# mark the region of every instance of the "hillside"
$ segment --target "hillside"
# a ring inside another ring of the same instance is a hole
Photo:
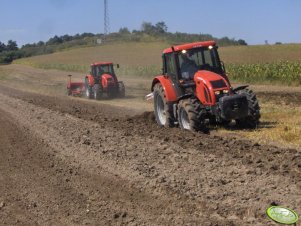
[[[161,65],[161,58],[162,50],[170,45],[162,42],[135,43],[130,41],[129,43],[118,43],[92,47],[80,48],[51,54],[16,60],[15,63],[33,66],[38,68],[49,69],[56,69],[68,71],[87,72],[89,69],[89,63],[97,61],[112,61],[120,64],[121,68],[118,72],[124,75],[139,76],[151,76],[160,73]],[[251,82],[256,81],[272,83],[280,83],[284,82],[289,85],[294,84],[296,85],[301,84],[301,44],[293,44],[289,45],[277,45],[255,46],[242,46],[220,47],[219,50],[221,58],[225,63],[228,70],[233,78],[238,81],[247,82]]]
[[[108,60],[119,61],[126,65],[156,65],[161,64],[161,59],[160,57],[163,49],[169,47],[169,44],[162,42],[131,42],[127,43],[118,43],[93,47],[87,47],[69,50],[46,55],[32,57],[24,59],[18,60],[16,62],[50,63],[59,64],[84,64],[92,62],[96,60]],[[220,47],[219,50],[221,57],[225,63],[258,63],[262,62],[289,61],[301,61],[301,44],[288,44],[286,45],[269,45],[247,46],[236,46]]]

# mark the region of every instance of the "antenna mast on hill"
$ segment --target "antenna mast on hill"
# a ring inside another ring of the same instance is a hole
[[[110,33],[109,20],[108,5],[108,1],[106,0],[104,0],[104,38]]]

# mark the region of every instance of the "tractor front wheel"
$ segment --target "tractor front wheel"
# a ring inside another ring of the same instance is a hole
[[[93,88],[94,90],[94,99],[96,100],[100,100],[102,96],[102,90],[100,84],[95,84]]]
[[[109,99],[112,99],[116,97],[117,95],[118,90],[114,87],[108,87],[107,95]]]
[[[124,98],[125,96],[125,87],[123,82],[121,81],[119,82],[118,83],[118,91],[119,97]]]
[[[174,120],[172,107],[169,105],[168,104],[166,99],[165,92],[161,84],[159,83],[157,83],[154,87],[154,92],[153,90],[154,96],[154,109],[155,117],[158,125],[159,124],[160,126],[169,127],[173,127],[174,125]]]
[[[72,95],[71,88],[68,88],[67,91],[67,95],[70,96]]]
[[[205,133],[209,132],[208,128],[206,124],[206,111],[205,109],[197,99],[193,98],[188,98],[190,99],[185,99],[180,101],[178,105],[178,119],[180,128],[182,129],[194,131],[201,131]]]
[[[93,92],[92,88],[89,84],[87,80],[85,80],[85,92],[86,96],[88,99],[92,99],[93,97]]]
[[[244,94],[247,96],[248,104],[248,116],[244,118],[240,119],[237,119],[236,122],[237,126],[241,128],[251,129],[255,129],[259,123],[260,115],[260,109],[259,104],[257,98],[255,94],[252,90],[246,89],[244,89],[237,92],[240,94]]]

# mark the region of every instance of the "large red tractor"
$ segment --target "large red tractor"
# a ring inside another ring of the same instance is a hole
[[[120,97],[124,97],[125,95],[125,87],[123,82],[118,80],[114,71],[114,67],[112,62],[100,62],[98,63],[91,64],[91,69],[90,74],[86,75],[85,78],[85,88],[86,96],[91,99],[93,98],[98,100],[102,98],[105,93],[109,98]],[[117,63],[117,68],[119,68],[119,66]]]
[[[227,124],[234,120],[238,126],[246,128],[255,128],[259,122],[260,114],[260,108],[255,94],[246,86],[242,86],[235,88],[232,87],[227,76],[223,62],[221,62],[217,51],[218,47],[214,41],[209,41],[205,42],[199,42],[174,46],[163,51],[163,74],[156,76],[153,80],[151,88],[154,99],[154,109],[156,121],[160,126],[171,127],[178,125],[183,129],[198,131],[208,131],[208,123],[214,123]]]

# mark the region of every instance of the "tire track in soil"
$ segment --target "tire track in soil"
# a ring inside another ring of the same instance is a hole
[[[7,89],[0,91],[35,105],[54,110],[62,114],[67,113],[90,123],[95,122],[103,128],[118,131],[122,142],[135,144],[129,146],[113,143],[116,147],[121,146],[127,150],[110,150],[106,148],[98,148],[101,152],[101,158],[112,161],[116,165],[120,164],[130,168],[135,173],[141,176],[145,182],[140,181],[138,187],[145,190],[149,189],[162,197],[174,196],[179,197],[182,203],[189,203],[196,208],[190,215],[194,222],[201,222],[203,216],[210,215],[208,225],[264,225],[269,223],[264,214],[265,209],[272,201],[283,205],[287,205],[299,211],[300,203],[300,152],[293,149],[281,149],[274,147],[264,146],[245,140],[240,140],[233,138],[226,138],[182,131],[178,129],[166,129],[158,128],[154,122],[152,114],[148,113],[132,117],[124,117],[123,113],[117,108],[100,105],[87,104],[73,99],[49,97]],[[92,142],[100,135],[89,135]],[[89,145],[96,147],[99,143]],[[106,108],[98,108],[102,106]]]
[[[0,109],[1,137],[1,176],[0,199],[4,204],[0,211],[0,221],[2,225],[36,225],[45,223],[50,224],[54,223],[53,215],[56,216],[55,224],[71,224],[71,222],[64,219],[64,214],[63,207],[66,207],[65,201],[70,204],[70,200],[74,200],[73,207],[69,209],[76,214],[76,207],[80,208],[85,201],[85,197],[81,197],[72,190],[60,175],[61,167],[61,163],[53,158],[51,154],[47,153],[46,146],[42,141],[36,139],[30,135],[28,128],[17,125],[15,119],[4,111]],[[55,167],[48,164],[55,161],[58,165]]]
[[[69,195],[61,191],[57,191],[65,201],[54,200],[55,205],[50,207],[60,206],[59,210],[65,214],[65,218],[71,220],[66,222],[54,221],[55,224],[66,224],[68,225],[88,223],[95,224],[137,224],[141,225],[148,224],[156,225],[160,224],[165,225],[174,221],[173,217],[182,223],[190,221],[190,212],[193,212],[194,205],[190,203],[186,204],[180,202],[180,199],[173,200],[167,196],[165,197],[144,192],[143,185],[128,185],[128,180],[120,179],[118,174],[125,174],[125,178],[136,177],[140,175],[128,174],[125,169],[119,171],[117,164],[111,169],[112,162],[104,161],[100,158],[95,160],[95,155],[86,151],[94,151],[84,145],[84,149],[73,147],[67,147],[63,145],[64,141],[57,136],[63,133],[55,134],[53,130],[58,131],[69,124],[64,122],[66,118],[57,114],[49,115],[49,111],[37,107],[33,105],[28,109],[21,101],[17,101],[10,98],[8,99],[1,95],[2,105],[6,105],[6,115],[8,111],[13,117],[15,122],[22,124],[22,120],[28,121],[24,124],[25,128],[32,127],[31,130],[35,132],[33,136],[38,137],[44,142],[49,149],[47,152],[40,154],[40,156],[44,156],[54,155],[65,164],[69,162],[69,166],[58,166],[58,176],[64,184],[63,189],[67,190],[73,194]],[[46,198],[46,204],[41,200],[41,196],[36,194],[41,190],[29,189],[33,194],[37,195],[36,202],[32,201],[35,207],[39,206],[40,212],[47,212],[42,208],[46,205],[47,209],[50,196]],[[67,116],[68,118],[72,120],[71,124],[78,125],[86,131],[85,125],[79,125],[80,120]],[[70,171],[76,171],[75,175],[82,175],[76,181],[73,177],[68,177]],[[41,170],[33,167],[30,175]],[[106,209],[97,209],[100,205],[96,205],[95,200],[102,203],[99,207],[104,207]],[[57,212],[52,211],[51,215],[61,218]],[[89,215],[85,217],[86,205],[89,210]],[[71,192],[66,186],[70,185],[75,192]],[[40,162],[40,160],[33,157],[29,161],[35,161]],[[53,167],[57,165],[50,160],[49,164]],[[83,199],[79,204],[76,195]],[[179,210],[186,212],[187,216],[179,213]],[[43,193],[53,196],[49,194],[50,192],[43,189]],[[14,112],[18,107],[22,114]],[[28,172],[24,172],[24,177],[28,179]],[[40,220],[41,224],[45,224],[45,218]],[[47,132],[47,136],[38,135]],[[39,123],[33,122],[33,120],[42,121]],[[107,170],[110,170],[109,175],[103,176],[107,174]],[[69,131],[73,128],[65,127]],[[75,181],[81,185],[71,183]],[[104,165],[106,165],[105,169],[100,168]],[[79,210],[74,213],[74,208]],[[51,126],[51,122],[57,124]],[[77,152],[74,157],[74,149]],[[36,218],[39,215],[34,213]],[[59,122],[54,122],[55,118]],[[102,133],[107,133],[107,131],[102,131]],[[168,212],[170,216],[164,214]],[[84,193],[85,197],[81,197]],[[52,138],[47,139],[48,136]]]
[[[136,188],[131,181],[122,178],[117,174],[126,174],[125,170],[118,170],[116,166],[110,167],[111,162],[101,160],[101,158],[95,160],[95,155],[87,153],[90,147],[77,148],[71,145],[68,150],[64,143],[52,130],[51,123],[43,119],[47,114],[49,121],[53,121],[53,116],[48,115],[49,111],[40,110],[34,105],[29,109],[25,108],[22,102],[11,104],[15,101],[1,97],[2,101],[6,106],[5,111],[1,110],[2,115],[7,116],[3,120],[7,121],[6,126],[10,132],[8,136],[10,140],[16,130],[19,137],[13,138],[14,142],[4,145],[3,151],[11,144],[11,149],[5,154],[12,155],[11,162],[22,162],[24,154],[18,160],[19,152],[15,154],[15,149],[26,152],[26,162],[22,164],[23,168],[6,166],[9,173],[3,172],[7,176],[3,180],[6,185],[3,189],[6,194],[5,202],[8,207],[4,208],[4,223],[13,221],[13,224],[28,225],[36,224],[47,225],[57,224],[62,225],[87,224],[98,225],[127,224],[150,225],[167,224],[171,221],[169,217],[160,217],[164,211],[176,212],[177,203],[168,197],[160,197],[143,191],[140,187]],[[20,212],[23,208],[30,210],[17,219],[10,219],[9,215],[14,215],[18,210],[15,205],[16,201],[25,200],[27,204],[21,205]],[[54,130],[67,126],[69,123],[64,123],[65,117],[61,117]],[[13,192],[10,188],[19,183],[23,186],[21,190],[18,186]],[[80,123],[78,119],[67,117],[72,120],[71,124]],[[20,108],[22,115],[13,112],[15,108]],[[18,175],[11,183],[6,183],[11,180],[10,175]],[[48,134],[44,137],[38,134],[48,130]],[[31,121],[35,119],[45,125],[41,125]],[[28,146],[30,151],[24,150],[19,147]],[[11,200],[6,196],[19,197],[15,200]],[[29,124],[19,122],[25,119]],[[19,124],[24,125],[23,129],[18,128]],[[188,205],[182,204],[183,211],[187,205],[192,210]],[[58,119],[60,115],[54,114],[54,117]],[[81,153],[73,154],[74,150]],[[30,140],[30,145],[25,142]],[[16,171],[11,173],[11,168]],[[23,132],[27,134],[24,138]],[[47,139],[48,135],[52,139]],[[29,125],[33,128],[28,129]],[[81,128],[85,129],[83,124]],[[73,128],[67,127],[68,130]]]

